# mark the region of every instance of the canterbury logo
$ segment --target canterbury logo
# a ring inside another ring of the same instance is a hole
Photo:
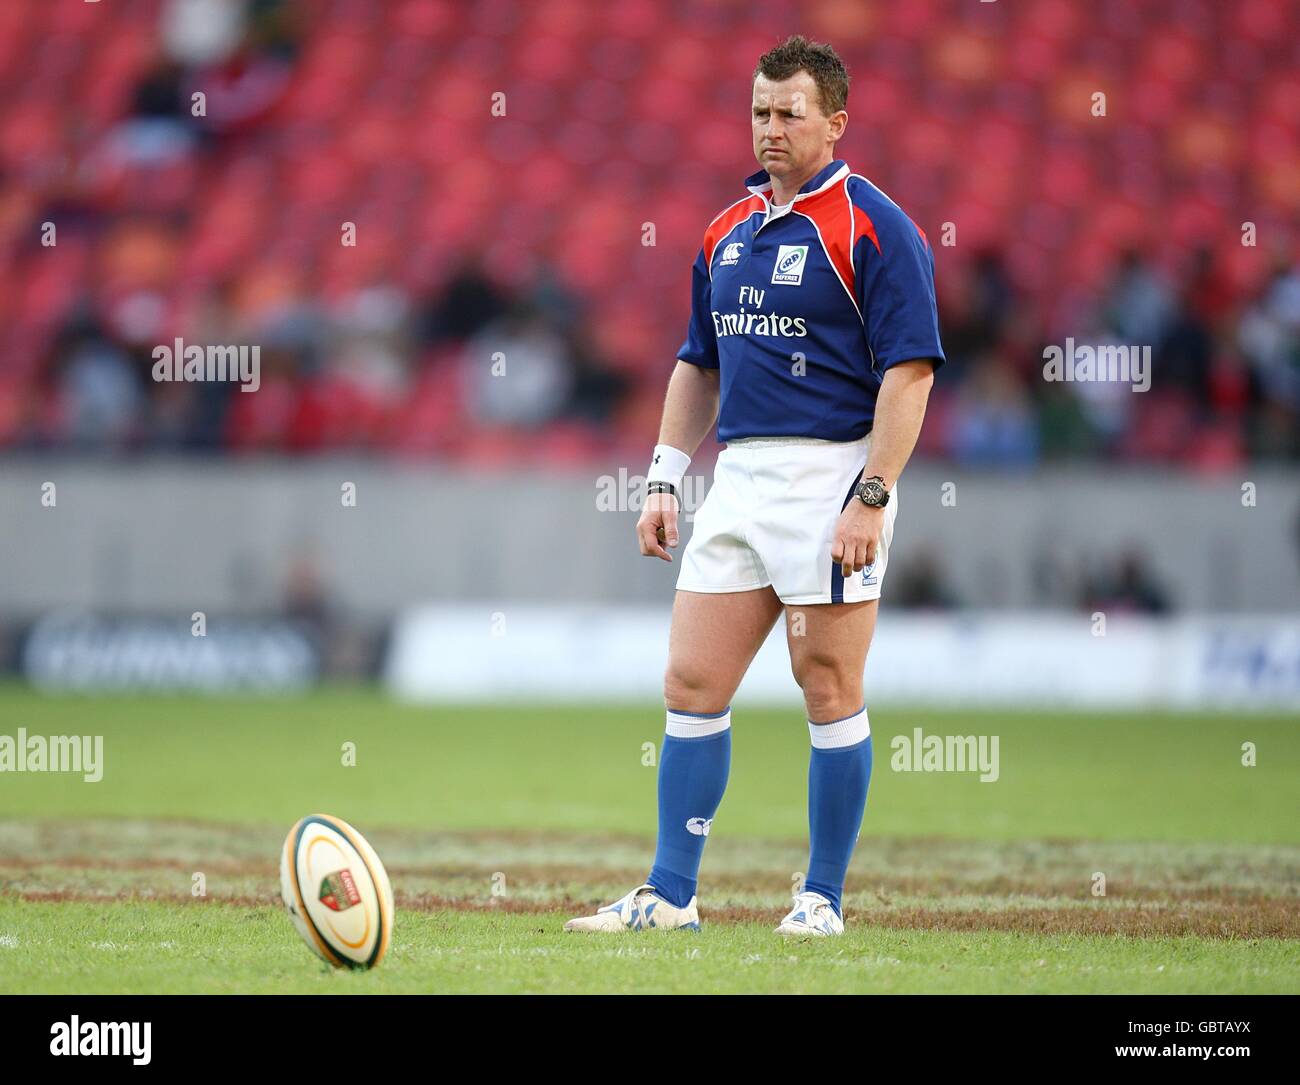
[[[685,825],[687,831],[695,835],[708,836],[711,826],[713,820],[699,817],[693,817],[688,819]]]

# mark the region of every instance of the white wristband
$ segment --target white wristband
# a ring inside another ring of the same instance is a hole
[[[665,444],[658,444],[655,448],[651,464],[646,473],[646,482],[668,482],[680,491],[683,477],[691,461],[690,456],[680,450]]]

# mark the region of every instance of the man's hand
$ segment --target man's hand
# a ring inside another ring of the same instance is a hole
[[[853,497],[837,522],[833,539],[831,558],[841,565],[841,570],[845,578],[875,563],[884,517],[884,508],[866,506],[859,498]]]
[[[677,522],[678,500],[672,494],[658,492],[647,495],[636,529],[641,556],[656,556],[668,562],[673,560],[663,545],[677,547],[679,540]]]

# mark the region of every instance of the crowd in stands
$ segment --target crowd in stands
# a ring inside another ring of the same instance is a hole
[[[749,159],[748,77],[754,58],[791,27],[772,17],[778,5],[402,0],[125,0],[110,4],[4,5],[0,10],[0,387],[0,451],[308,453],[354,451],[482,464],[580,465],[617,456],[639,463],[654,438],[664,385],[688,317],[689,269],[708,219],[737,197]],[[1300,68],[1288,6],[1265,1],[966,5],[955,0],[859,5],[824,0],[799,6],[803,31],[836,44],[854,76],[842,156],[896,198],[925,229],[935,249],[946,366],[937,385],[918,454],[976,467],[1022,469],[1059,458],[1178,464],[1214,471],[1251,459],[1300,459]],[[180,337],[188,343],[258,345],[262,379],[255,395],[230,384],[154,381],[153,350]],[[1151,386],[1044,380],[1044,347],[1075,343],[1150,347]]]

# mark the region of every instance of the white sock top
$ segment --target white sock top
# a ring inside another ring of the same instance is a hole
[[[828,749],[841,748],[854,745],[863,741],[870,735],[870,729],[867,711],[865,706],[858,713],[840,720],[819,724],[809,721],[809,731],[813,747],[820,749]]]
[[[666,735],[678,738],[701,738],[714,735],[726,730],[730,727],[731,712],[729,707],[716,716],[705,716],[668,710],[667,714]]]

